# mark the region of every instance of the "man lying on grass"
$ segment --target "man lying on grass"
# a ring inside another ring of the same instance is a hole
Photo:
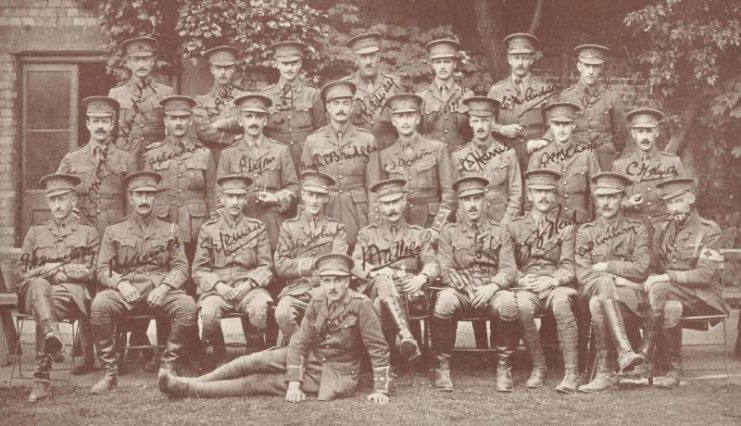
[[[173,398],[192,396],[206,398],[230,397],[257,394],[284,394],[288,402],[299,402],[305,400],[305,392],[318,393],[318,400],[331,400],[339,396],[349,396],[355,391],[359,380],[360,360],[363,354],[363,346],[367,349],[373,366],[374,382],[374,392],[368,396],[368,400],[378,403],[387,403],[389,386],[389,350],[381,330],[380,323],[370,300],[365,296],[348,289],[353,260],[344,254],[327,254],[316,259],[315,268],[320,278],[320,288],[315,289],[299,331],[295,333],[287,347],[277,347],[238,358],[205,375],[195,378],[176,377],[169,373],[161,374],[159,381],[159,389]]]

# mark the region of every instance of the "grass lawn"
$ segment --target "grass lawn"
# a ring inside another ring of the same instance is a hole
[[[282,398],[265,396],[214,400],[168,400],[154,385],[122,386],[105,396],[89,397],[86,388],[61,386],[54,389],[54,399],[33,405],[25,403],[28,387],[0,388],[0,424],[17,425],[96,425],[203,424],[211,426],[233,424],[377,424],[392,425],[425,424],[627,424],[741,424],[741,386],[724,381],[710,382],[702,381],[686,382],[680,388],[670,391],[644,387],[611,391],[600,395],[559,395],[552,389],[561,379],[555,374],[549,375],[547,388],[532,390],[522,388],[526,373],[520,369],[515,378],[518,386],[513,393],[503,394],[493,391],[494,375],[488,370],[453,369],[456,392],[444,394],[431,388],[427,379],[421,375],[400,377],[396,381],[390,404],[380,407],[364,400],[369,390],[366,386],[353,398],[326,403],[312,400],[296,405],[285,403]]]

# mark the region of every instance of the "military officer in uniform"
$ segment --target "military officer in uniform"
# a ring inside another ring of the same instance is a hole
[[[618,352],[618,365],[622,374],[641,374],[647,366],[643,356],[634,352],[628,339],[623,312],[623,307],[632,315],[641,316],[642,282],[647,278],[650,259],[648,232],[641,221],[626,217],[621,210],[622,203],[629,180],[626,176],[610,172],[603,172],[592,177],[593,193],[599,217],[594,221],[582,225],[577,232],[575,248],[575,265],[580,297],[589,305],[596,344],[597,375],[590,383],[579,387],[579,391],[590,393],[608,390],[616,382],[609,358],[609,341],[612,340]]]
[[[525,171],[528,166],[528,153],[548,143],[542,138],[546,129],[545,115],[542,108],[556,92],[556,86],[548,83],[532,75],[531,71],[539,41],[535,36],[525,33],[515,33],[507,36],[504,40],[507,50],[507,60],[510,66],[511,76],[492,85],[487,95],[499,102],[499,111],[496,124],[493,129],[496,136],[501,137],[503,141],[517,152],[521,170]]]
[[[579,82],[561,92],[559,100],[572,103],[581,107],[576,117],[573,137],[576,143],[583,146],[588,146],[596,152],[602,170],[609,170],[613,162],[623,150],[626,141],[627,133],[625,126],[625,113],[622,101],[618,93],[599,79],[604,66],[605,56],[610,50],[606,47],[594,44],[586,44],[575,47],[575,52],[578,56],[577,69],[580,75]]]
[[[516,334],[518,313],[514,294],[510,289],[517,274],[511,235],[505,226],[496,223],[484,214],[484,196],[489,183],[485,178],[470,176],[458,179],[454,184],[462,214],[457,223],[449,223],[443,226],[439,237],[438,258],[444,288],[438,294],[431,323],[432,343],[436,358],[434,386],[443,391],[451,391],[453,387],[450,376],[449,359],[455,340],[456,322],[455,315],[467,312],[496,319],[492,326],[496,328],[495,343],[498,356],[496,391],[511,392],[513,388],[510,360],[518,338]]]
[[[311,297],[311,290],[319,286],[318,279],[313,273],[313,265],[316,258],[327,253],[347,253],[348,249],[345,227],[343,223],[326,215],[325,209],[330,196],[330,187],[336,183],[333,178],[325,174],[308,170],[301,173],[302,183],[301,199],[304,207],[295,218],[285,221],[281,226],[277,245],[274,255],[275,270],[278,278],[284,281],[275,311],[275,317],[283,338],[282,346],[287,345],[291,337],[298,329]]]
[[[472,91],[456,82],[453,76],[457,65],[457,57],[461,46],[459,42],[453,39],[436,39],[427,43],[426,48],[429,54],[430,63],[434,73],[433,81],[417,93],[423,100],[421,109],[422,117],[420,128],[421,133],[435,139],[443,141],[450,152],[464,144],[471,137],[471,131],[466,114],[468,107],[464,100],[474,95]]]
[[[563,381],[556,387],[557,391],[564,393],[576,392],[578,384],[577,325],[573,309],[576,301],[576,278],[574,268],[574,240],[577,226],[560,216],[560,208],[553,209],[560,173],[547,169],[530,169],[525,175],[527,186],[527,196],[532,204],[532,210],[515,218],[508,227],[512,236],[518,272],[515,281],[516,299],[524,342],[532,360],[533,368],[525,386],[529,388],[543,387],[546,368],[546,359],[541,345],[540,336],[534,317],[536,313],[547,311],[552,313],[556,319],[558,339],[563,356],[565,375]]]
[[[202,224],[214,210],[215,166],[212,153],[199,142],[189,139],[188,133],[192,119],[192,109],[196,104],[193,99],[185,96],[174,96],[163,99],[161,103],[163,107],[168,135],[163,141],[150,145],[145,153],[145,169],[155,171],[162,176],[162,190],[158,195],[154,213],[159,217],[177,224],[181,232],[180,242],[184,244],[186,255],[191,262],[193,260],[198,232]]]
[[[468,111],[469,123],[473,131],[473,139],[462,147],[452,152],[451,157],[454,180],[466,176],[479,176],[487,178],[489,185],[486,192],[486,213],[488,217],[497,222],[506,223],[518,215],[522,207],[522,178],[516,152],[493,137],[491,132],[498,105],[496,101],[488,97],[480,96],[473,96],[462,100]]]
[[[601,171],[596,153],[587,146],[577,144],[571,135],[575,126],[574,121],[579,109],[577,105],[566,102],[555,102],[550,104],[545,108],[548,115],[549,126],[554,138],[553,142],[533,153],[529,161],[528,169],[535,169],[546,168],[559,172],[561,177],[557,190],[557,202],[563,206],[562,215],[570,220],[580,224],[591,221],[593,208],[590,201],[590,178],[594,176]]]
[[[137,37],[123,41],[121,48],[125,59],[125,65],[131,72],[130,79],[121,85],[111,89],[108,95],[119,103],[120,109],[118,116],[118,137],[116,141],[116,146],[130,153],[135,159],[139,168],[143,167],[143,157],[144,149],[152,142],[163,140],[165,136],[164,117],[160,101],[167,97],[175,95],[174,90],[170,87],[155,81],[151,76],[156,60],[154,53],[156,40],[149,37]]]
[[[455,199],[452,187],[452,168],[448,151],[441,141],[427,137],[418,133],[417,128],[421,118],[420,113],[422,98],[415,94],[404,93],[392,96],[388,99],[386,107],[390,109],[392,121],[399,134],[397,141],[391,146],[381,151],[381,164],[386,177],[405,179],[407,183],[408,206],[405,218],[407,223],[428,228],[432,227],[437,233],[453,210]]]
[[[249,198],[251,177],[239,175],[228,175],[218,179],[224,206],[219,218],[206,222],[199,233],[196,254],[193,264],[193,279],[198,287],[200,296],[198,303],[203,326],[203,336],[212,346],[218,363],[225,362],[226,350],[219,319],[225,314],[235,312],[247,314],[249,318],[249,326],[246,331],[247,346],[251,349],[261,350],[265,347],[262,338],[266,325],[268,308],[273,299],[265,288],[273,280],[273,261],[265,225],[258,220],[244,216],[243,211]]]
[[[208,92],[195,97],[196,106],[193,110],[193,118],[198,139],[203,145],[212,150],[216,163],[221,150],[234,143],[243,130],[239,122],[239,113],[233,105],[234,99],[247,94],[238,87],[234,85],[233,80],[237,67],[239,52],[234,46],[220,45],[207,50],[205,54],[209,64],[209,69],[213,77],[213,85]]]
[[[667,206],[659,197],[659,192],[656,187],[658,183],[664,180],[676,177],[691,177],[691,173],[678,156],[663,151],[659,151],[656,144],[659,133],[660,120],[665,116],[661,111],[650,108],[638,108],[628,112],[627,117],[631,126],[631,136],[635,140],[636,148],[617,159],[612,165],[612,170],[626,176],[631,179],[632,183],[627,190],[627,195],[625,204],[626,212],[629,216],[645,220],[646,227],[654,226],[668,218]]]
[[[357,232],[369,223],[369,211],[374,205],[369,198],[368,188],[381,179],[382,174],[379,151],[374,135],[361,127],[354,126],[351,119],[353,108],[353,97],[356,92],[356,86],[350,81],[341,80],[328,83],[322,88],[321,95],[328,112],[329,124],[308,136],[303,150],[301,166],[302,170],[315,170],[331,176],[335,183],[330,189],[326,210],[329,215],[344,223],[350,249],[355,244]]]
[[[111,138],[118,104],[114,99],[103,96],[93,96],[83,99],[82,106],[86,112],[86,126],[90,133],[89,143],[66,154],[57,169],[57,173],[74,175],[82,181],[77,187],[77,210],[81,222],[95,226],[100,235],[108,225],[120,220],[124,216],[125,206],[125,191],[121,182],[126,174],[136,171],[137,166],[133,156],[113,145]]]
[[[658,352],[664,356],[669,369],[663,377],[654,377],[654,385],[665,388],[672,388],[679,385],[681,378],[681,362],[682,328],[680,321],[683,315],[708,315],[727,314],[729,310],[721,294],[721,289],[719,264],[723,259],[719,251],[721,240],[721,230],[715,222],[702,218],[695,209],[694,178],[679,178],[666,179],[657,185],[662,200],[666,203],[670,217],[659,224],[653,240],[655,267],[644,284],[644,289],[648,294],[652,314],[649,318],[640,351],[653,362],[656,358],[657,339],[661,343]],[[658,339],[659,334],[663,334],[663,339]]]
[[[381,60],[380,43],[382,35],[377,32],[367,32],[356,35],[347,40],[346,44],[354,53],[358,71],[342,79],[354,83],[357,89],[354,95],[352,118],[352,123],[356,126],[366,129],[375,136],[380,151],[393,144],[397,135],[390,119],[389,113],[384,107],[387,100],[392,96],[403,91],[399,77],[379,70]]]
[[[417,311],[426,311],[427,303],[425,291],[432,281],[438,277],[440,270],[434,249],[432,231],[419,226],[408,224],[404,217],[407,201],[407,197],[405,189],[406,181],[402,179],[389,179],[377,183],[370,188],[377,196],[379,208],[382,216],[380,223],[368,225],[360,231],[352,255],[355,265],[352,273],[362,280],[358,290],[371,298],[385,330],[394,332],[387,337],[394,343],[398,337],[401,355],[405,358],[411,360],[421,356],[418,345],[411,332],[408,321],[410,310],[415,307]]]
[[[222,152],[217,169],[217,178],[229,175],[238,174],[249,176],[253,181],[245,208],[245,214],[261,221],[266,227],[272,251],[277,244],[278,232],[281,224],[297,200],[299,187],[296,171],[289,147],[264,135],[263,130],[268,122],[268,109],[271,104],[270,99],[261,95],[249,94],[236,99],[235,103],[240,111],[240,121],[245,133],[239,141]]]
[[[98,249],[99,237],[95,227],[82,224],[72,212],[76,199],[76,187],[81,181],[76,176],[61,174],[51,174],[42,178],[40,184],[46,188],[46,195],[52,217],[49,222],[31,227],[25,237],[13,274],[20,312],[31,314],[36,325],[36,367],[32,388],[27,400],[32,403],[50,396],[50,382],[51,356],[64,352],[64,345],[60,338],[58,321],[68,318],[75,318],[80,324],[83,347],[83,361],[73,369],[72,374],[82,374],[94,370],[94,358],[90,333],[89,308],[91,297],[87,287],[95,280],[95,259]]]
[[[295,168],[299,168],[301,152],[306,138],[312,131],[324,125],[324,111],[319,99],[319,89],[304,82],[300,75],[306,45],[297,41],[282,41],[269,46],[274,54],[274,66],[278,69],[280,77],[277,83],[267,86],[260,93],[269,98],[272,103],[269,112],[269,120],[264,132],[270,138],[283,143],[289,147]]]
[[[152,171],[141,171],[126,175],[123,183],[127,190],[131,211],[126,218],[106,228],[102,238],[97,264],[97,278],[103,288],[94,298],[91,309],[91,320],[97,353],[104,372],[104,377],[90,389],[90,394],[99,394],[107,392],[117,384],[117,369],[118,361],[114,347],[115,339],[114,327],[116,322],[125,321],[127,313],[148,312],[164,313],[172,322],[171,331],[161,358],[160,374],[164,371],[175,372],[176,364],[183,355],[186,338],[192,334],[195,323],[196,308],[193,299],[182,290],[182,286],[188,278],[188,263],[180,239],[180,232],[177,225],[158,218],[153,212],[161,176]]]
[[[361,359],[367,350],[373,367],[374,391],[366,398],[377,403],[388,403],[390,370],[388,346],[384,340],[379,320],[368,297],[349,289],[352,259],[344,254],[325,254],[317,259],[315,269],[322,287],[315,289],[300,328],[294,335],[287,347],[273,348],[236,359],[203,376],[190,379],[164,374],[159,381],[160,390],[173,398],[193,397],[208,398],[232,397],[259,394],[285,395],[286,401],[295,403],[305,400],[305,393],[317,393],[319,400],[325,401],[352,395],[359,383]]]

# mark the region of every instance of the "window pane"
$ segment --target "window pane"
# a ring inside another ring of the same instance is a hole
[[[27,144],[27,179],[28,189],[42,189],[38,183],[39,179],[47,174],[54,173],[57,169],[62,158],[69,150],[69,132],[47,132],[29,131],[26,138]]]
[[[50,129],[70,129],[70,99],[72,76],[70,71],[51,71],[29,70],[27,74],[27,130]]]

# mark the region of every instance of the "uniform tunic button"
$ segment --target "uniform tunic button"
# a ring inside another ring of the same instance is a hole
[[[413,204],[409,204],[410,209],[411,208],[415,206]]]
[[[342,179],[343,177],[343,175],[338,175],[338,179]]]
[[[649,187],[648,186],[647,191],[651,191],[651,189],[653,188]]]
[[[180,207],[182,206],[182,203],[178,203],[177,206]]]
[[[182,189],[178,189],[177,192],[180,193],[182,192]]]
[[[326,357],[323,357],[322,360],[324,362],[326,362]]]
[[[340,195],[341,194],[343,193],[343,190],[340,190],[338,191]]]
[[[339,160],[338,163],[339,164],[343,164],[343,160]]]

